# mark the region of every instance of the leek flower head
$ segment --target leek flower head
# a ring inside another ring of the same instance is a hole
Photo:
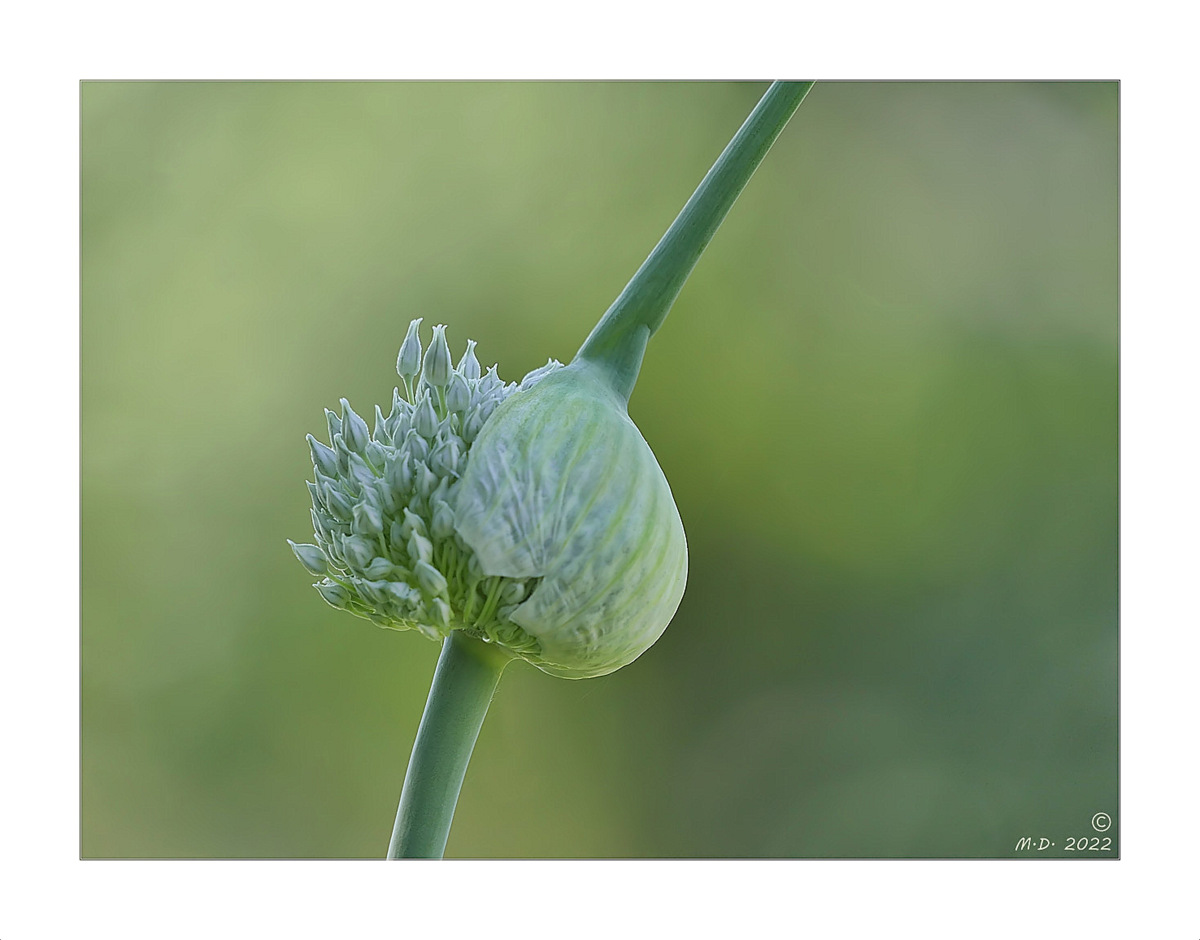
[[[343,398],[340,416],[327,411],[329,445],[308,437],[316,481],[309,483],[315,544],[290,544],[302,566],[321,579],[314,586],[328,603],[390,629],[413,629],[438,640],[457,630],[497,645],[553,675],[579,679],[606,674],[634,660],[660,637],[680,603],[686,578],[687,552],[682,523],[664,475],[602,368],[581,357],[568,366],[552,360],[517,383],[503,383],[495,367],[482,371],[472,341],[455,367],[442,325],[422,355],[419,318],[411,322],[396,363],[404,388],[395,390],[388,415],[376,406],[373,431]]]

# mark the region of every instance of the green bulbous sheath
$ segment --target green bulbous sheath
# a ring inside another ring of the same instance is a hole
[[[667,481],[648,445],[628,415],[624,403],[597,369],[583,361],[550,373],[530,389],[514,393],[496,410],[476,441],[456,495],[457,533],[475,554],[486,576],[541,580],[530,596],[507,615],[536,642],[536,651],[518,654],[549,674],[575,679],[605,675],[633,661],[656,641],[668,625],[682,598],[687,572],[687,549],[683,526]]]

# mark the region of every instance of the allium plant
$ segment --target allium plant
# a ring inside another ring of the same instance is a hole
[[[314,587],[329,604],[390,629],[412,629],[444,643],[404,784],[388,857],[441,857],[472,748],[504,667],[518,657],[554,676],[584,678],[604,675],[630,663],[653,644],[667,627],[683,596],[688,562],[684,530],[667,481],[626,409],[648,341],[661,324],[690,272],[736,198],[813,83],[774,82],[663,237],[567,366],[552,359],[517,383],[504,383],[494,366],[483,372],[472,340],[455,366],[443,325],[434,326],[428,348],[422,349],[419,318],[410,323],[395,365],[403,387],[396,389],[387,415],[376,405],[372,430],[343,398],[340,415],[327,411],[329,445],[308,437],[314,468],[311,496],[315,544],[290,544],[301,564],[319,579]]]

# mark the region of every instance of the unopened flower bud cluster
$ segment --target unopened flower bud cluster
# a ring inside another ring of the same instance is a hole
[[[537,642],[507,618],[531,593],[539,580],[485,576],[476,558],[455,531],[454,490],[465,468],[472,443],[500,403],[517,389],[527,389],[561,364],[552,361],[517,384],[504,384],[494,366],[482,373],[472,339],[457,366],[453,366],[444,326],[435,326],[431,344],[423,356],[419,333],[421,319],[412,320],[396,363],[404,388],[395,390],[388,416],[376,405],[373,432],[343,398],[341,416],[327,411],[329,447],[308,435],[316,481],[309,484],[316,544],[292,544],[293,552],[308,571],[322,578],[314,586],[329,604],[393,629],[415,629],[434,639],[458,628],[517,650],[536,652]]]

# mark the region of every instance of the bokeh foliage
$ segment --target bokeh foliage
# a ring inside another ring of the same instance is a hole
[[[688,534],[692,567],[684,602],[664,638],[633,665],[607,678],[570,683],[517,663],[506,673],[468,774],[447,854],[461,856],[1009,856],[1022,835],[1082,836],[1094,812],[1117,814],[1117,87],[1113,84],[818,84],[739,201],[651,346],[630,410],[671,481]],[[438,647],[417,635],[391,633],[324,606],[284,539],[309,540],[306,432],[323,435],[322,409],[346,395],[361,414],[390,399],[395,354],[411,316],[447,323],[456,357],[468,335],[511,382],[552,356],[567,360],[643,258],[766,86],[761,84],[85,83],[82,87],[82,851],[85,856],[382,856]]]

